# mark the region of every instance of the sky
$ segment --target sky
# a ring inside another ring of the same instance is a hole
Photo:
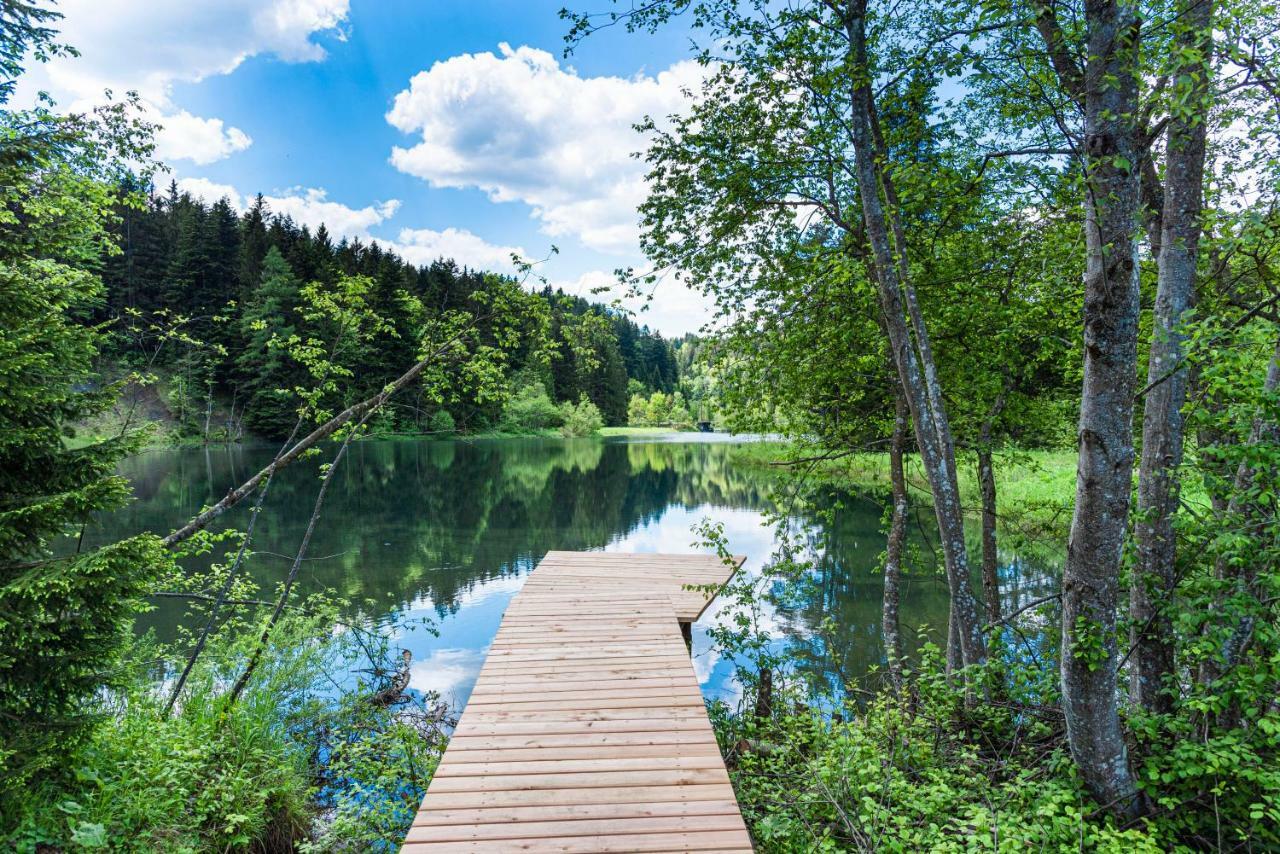
[[[631,34],[614,27],[590,36],[568,59],[562,56],[567,25],[556,12],[570,0],[150,0],[60,0],[62,38],[82,55],[33,67],[20,85],[19,104],[46,90],[64,110],[84,109],[103,100],[103,90],[139,92],[151,119],[161,125],[156,150],[181,188],[211,201],[224,196],[241,209],[261,192],[273,211],[350,238],[375,239],[416,264],[447,256],[473,268],[512,273],[510,254],[544,262],[537,271],[568,292],[608,302],[619,291],[592,297],[591,288],[612,283],[617,267],[646,268],[638,246],[637,203],[645,197],[644,165],[633,157],[646,143],[631,126],[648,114],[658,118],[685,108],[685,89],[696,86],[702,72],[690,58],[688,33],[676,26],[655,34]],[[710,317],[707,301],[668,276],[635,319],[672,336],[696,330]],[[583,0],[592,12],[609,8],[609,0]]]

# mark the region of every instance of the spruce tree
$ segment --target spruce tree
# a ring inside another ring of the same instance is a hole
[[[5,103],[12,87],[0,83],[0,134],[6,142],[0,164],[0,205],[8,225],[0,231],[0,429],[0,833],[14,816],[3,804],[5,795],[43,775],[66,773],[65,759],[88,732],[90,701],[119,676],[117,661],[140,595],[167,560],[158,538],[150,535],[129,538],[100,549],[83,549],[78,536],[99,512],[120,506],[128,497],[128,483],[114,473],[121,458],[138,445],[138,435],[124,427],[109,439],[73,446],[74,424],[107,411],[116,398],[116,388],[104,384],[93,369],[106,337],[103,327],[86,321],[105,296],[99,270],[103,254],[119,251],[107,227],[118,220],[118,181],[125,164],[146,160],[146,147],[115,131],[126,113],[120,105],[91,116],[58,117],[43,109],[11,112]],[[28,48],[37,56],[47,55],[52,33],[41,25],[54,16],[29,6],[12,16],[0,16],[0,45],[19,48],[14,63],[3,62],[3,74],[13,76]]]
[[[300,378],[297,367],[279,345],[296,332],[296,313],[299,301],[299,283],[288,263],[276,247],[272,245],[265,255],[262,266],[261,283],[244,309],[238,328],[245,345],[236,356],[236,376],[240,384],[236,395],[245,398],[245,423],[255,432],[272,436],[286,435],[292,427],[296,417],[288,395],[279,392],[288,389]]]

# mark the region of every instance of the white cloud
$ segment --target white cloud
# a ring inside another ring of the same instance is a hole
[[[193,197],[209,203],[213,203],[225,197],[234,209],[241,212],[247,208],[245,199],[236,188],[230,185],[217,183],[204,178],[180,178],[176,180],[178,191],[188,193]]]
[[[157,116],[154,120],[162,125],[156,136],[156,154],[159,159],[166,162],[176,159],[187,159],[199,165],[208,165],[249,147],[253,140],[239,128],[225,126],[222,119],[196,117],[184,109],[167,116]]]
[[[56,95],[96,99],[104,87],[138,90],[145,99],[167,108],[171,87],[176,81],[197,82],[212,75],[229,73],[250,57],[267,53],[290,62],[315,61],[326,56],[322,47],[311,40],[314,33],[336,30],[347,17],[349,0],[189,0],[157,3],[152,0],[62,0],[56,8],[65,16],[58,25],[61,39],[79,49],[82,57],[56,60],[42,67]]]
[[[326,190],[315,188],[294,188],[282,196],[265,196],[266,202],[272,212],[292,217],[297,223],[308,225],[313,231],[323,223],[335,238],[342,236],[370,239],[369,230],[394,216],[400,206],[400,201],[394,199],[383,202],[378,202],[356,209],[327,199]]]
[[[370,230],[391,218],[398,212],[401,202],[395,199],[373,203],[357,209],[328,199],[327,192],[320,188],[292,188],[279,195],[264,195],[264,200],[272,213],[289,216],[297,223],[310,227],[314,231],[323,223],[334,240],[344,237],[371,240]],[[204,178],[185,177],[177,180],[178,189],[211,203],[226,197],[239,212],[245,210],[252,201],[251,197],[241,193],[233,186],[210,181]]]
[[[21,82],[17,102],[30,102],[36,91],[47,91],[66,109],[83,110],[101,101],[106,88],[118,95],[136,89],[146,104],[149,118],[166,126],[157,139],[160,157],[206,164],[246,148],[252,140],[241,129],[224,126],[222,119],[197,117],[172,103],[172,86],[230,72],[255,55],[271,55],[288,62],[317,61],[326,56],[323,47],[313,41],[313,34],[339,31],[348,13],[349,0],[184,0],[180,2],[156,2],[152,0],[62,0],[56,8],[65,17],[57,24],[61,40],[79,49],[81,57],[59,58],[44,64],[33,64]]]
[[[653,284],[643,286],[644,293],[639,296],[628,296],[627,289],[619,284],[615,274],[601,270],[590,270],[573,279],[553,279],[552,285],[568,293],[609,305],[619,298],[622,307],[634,313],[633,320],[637,323],[660,331],[667,336],[674,337],[700,330],[715,314],[714,301],[684,284],[678,274],[669,274]]]
[[[512,270],[512,254],[527,258],[525,251],[520,246],[505,246],[492,244],[470,231],[450,227],[440,231],[428,229],[401,229],[397,243],[390,244],[391,248],[412,264],[425,265],[441,258],[451,258],[460,265],[486,271],[507,272]]]
[[[680,62],[655,76],[617,77],[580,77],[572,67],[564,67],[548,52],[524,46],[514,49],[503,43],[498,56],[488,52],[455,56],[413,76],[408,89],[398,93],[386,119],[401,132],[420,134],[423,140],[409,148],[394,147],[390,161],[401,171],[420,177],[437,187],[480,188],[496,202],[519,201],[532,206],[544,232],[552,236],[572,235],[592,249],[620,253],[635,252],[637,245],[637,206],[646,194],[643,164],[630,156],[646,144],[632,126],[647,114],[659,119],[681,109],[686,102],[681,90],[696,87],[704,72],[694,61]]]
[[[464,701],[469,696],[486,657],[486,649],[447,648],[431,650],[426,658],[414,661],[410,667],[410,687],[421,692],[435,692],[445,699],[453,702]]]

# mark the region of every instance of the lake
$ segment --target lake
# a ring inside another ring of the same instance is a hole
[[[764,472],[731,464],[735,440],[715,434],[674,434],[669,436],[596,439],[374,440],[354,444],[336,476],[299,580],[300,590],[334,589],[366,614],[430,617],[438,634],[410,627],[396,642],[413,653],[411,687],[436,691],[459,708],[465,703],[506,605],[547,550],[696,552],[694,526],[704,519],[722,524],[732,552],[747,555],[746,571],[757,575],[768,567],[777,545],[772,479]],[[795,509],[784,518],[810,550],[814,565],[799,586],[773,583],[777,596],[760,615],[776,646],[794,649],[800,670],[838,685],[855,682],[882,664],[880,555],[884,498],[827,490],[821,498],[826,515]],[[145,529],[165,533],[269,463],[276,449],[268,444],[154,450],[125,461],[121,471],[134,483],[137,500],[86,534],[86,540],[99,542]],[[278,474],[256,531],[252,571],[267,591],[284,576],[307,523],[318,485],[317,462],[309,460]],[[935,638],[946,629],[946,586],[933,570],[929,513],[920,512],[912,530],[916,569],[902,587],[901,618],[904,638],[913,647],[920,627],[929,626]],[[713,648],[706,629],[723,616],[715,602],[694,628],[694,665],[706,696],[733,702],[740,694],[733,665]],[[1004,598],[1011,603],[1040,594],[1048,574],[1013,555],[1001,555]],[[163,638],[172,638],[183,608],[168,600],[143,620]],[[243,528],[248,514],[248,501],[220,521]]]

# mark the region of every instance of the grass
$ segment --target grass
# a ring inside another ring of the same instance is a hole
[[[1002,545],[1027,553],[1035,552],[1050,558],[1060,557],[1070,521],[1075,489],[1076,453],[1068,450],[1009,450],[995,454],[998,514]],[[775,473],[780,479],[798,473],[815,483],[832,485],[855,492],[883,494],[891,490],[888,453],[859,452],[832,459],[810,460],[811,454],[788,442],[760,442],[736,446],[732,451],[735,465]],[[980,497],[973,455],[962,455],[958,471],[961,499],[971,522],[976,525]],[[926,504],[932,503],[926,475],[918,456],[909,454],[905,465],[911,501]]]
[[[820,482],[828,482],[863,491],[884,491],[890,488],[888,454],[861,452],[813,463],[791,463],[797,452],[792,443],[771,441],[745,444],[733,448],[734,461],[739,465],[781,472],[789,470],[800,471]],[[1074,495],[1076,452],[1067,450],[1014,450],[995,454],[997,483],[1001,496],[1010,503],[1023,504],[1038,500],[1070,501]],[[908,486],[913,498],[928,499],[930,495],[925,475],[918,456],[909,455],[907,461]],[[975,500],[979,497],[974,460],[962,457],[958,472],[962,497]]]
[[[1065,546],[1075,498],[1077,454],[1073,449],[1037,450],[1010,449],[995,453],[998,524],[1003,546],[1060,558]],[[796,471],[815,482],[830,484],[856,492],[887,493],[890,489],[888,453],[861,452],[827,460],[800,462],[812,455],[789,442],[760,442],[735,446],[732,451],[735,465],[776,473],[781,479]],[[962,453],[957,471],[962,503],[970,520],[976,524],[980,499],[975,456]],[[932,498],[919,456],[909,455],[906,462],[908,489],[913,501],[929,504]],[[1207,505],[1207,496],[1199,480],[1189,479],[1183,485],[1182,501],[1193,506]]]
[[[683,432],[688,432],[669,427],[653,426],[621,426],[617,427],[603,427],[598,431],[598,435],[606,437],[615,436],[643,436],[666,435]]]

